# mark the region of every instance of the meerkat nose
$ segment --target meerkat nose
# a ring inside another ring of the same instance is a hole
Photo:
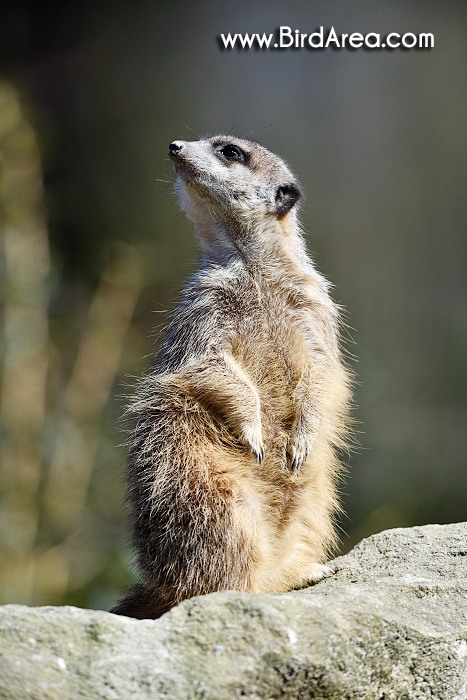
[[[173,142],[169,144],[169,156],[177,156],[181,151],[184,147],[184,143],[181,141],[173,141]]]

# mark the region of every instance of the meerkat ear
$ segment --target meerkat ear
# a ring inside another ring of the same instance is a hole
[[[283,184],[276,189],[275,200],[276,213],[278,216],[282,216],[289,212],[300,198],[301,194],[297,186],[293,184]]]

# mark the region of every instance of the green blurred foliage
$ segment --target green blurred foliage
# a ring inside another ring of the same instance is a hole
[[[0,87],[1,397],[0,591],[2,602],[47,603],[107,607],[131,574],[123,501],[124,437],[119,419],[133,380],[147,368],[158,341],[151,329],[164,326],[165,315],[197,257],[190,226],[180,217],[171,189],[172,172],[165,155],[170,140],[197,138],[196,133],[233,132],[255,138],[287,159],[301,180],[307,197],[302,212],[309,247],[319,267],[335,285],[334,298],[345,306],[353,340],[347,347],[357,358],[356,415],[360,425],[360,449],[351,456],[344,490],[343,550],[365,535],[389,527],[460,520],[466,517],[466,395],[467,373],[466,268],[467,256],[465,176],[467,159],[465,45],[467,6],[461,2],[430,3],[413,0],[393,3],[262,0],[255,2],[168,2],[44,4],[19,1],[4,3],[0,33]],[[429,51],[221,51],[215,37],[222,32],[271,32],[282,23],[309,33],[321,24],[341,32],[434,32],[435,48]]]

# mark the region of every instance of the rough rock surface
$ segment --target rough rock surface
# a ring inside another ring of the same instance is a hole
[[[350,553],[335,560],[337,575],[308,589],[279,595],[251,595],[229,592],[191,599],[156,621],[136,621],[102,612],[70,608],[30,608],[12,605],[0,608],[0,697],[8,700],[85,699],[199,699],[264,698],[359,700],[418,700],[431,699],[464,700],[467,696],[467,523],[388,530],[363,541]]]

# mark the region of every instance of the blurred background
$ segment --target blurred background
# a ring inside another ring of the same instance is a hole
[[[356,403],[360,448],[348,458],[349,474],[343,486],[342,551],[346,551],[360,538],[386,528],[465,519],[467,495],[466,445],[467,393],[466,195],[467,135],[466,44],[467,4],[457,0],[335,1],[172,1],[45,3],[4,0],[0,14],[0,459],[0,603],[71,604],[105,609],[133,577],[123,499],[126,452],[120,418],[134,382],[148,367],[159,342],[157,333],[197,258],[191,228],[181,217],[171,190],[172,171],[165,152],[171,139],[197,139],[196,133],[232,132],[256,139],[288,161],[301,180],[306,197],[302,210],[309,248],[319,269],[334,283],[334,299],[345,306],[354,343],[347,344],[357,376]],[[221,32],[271,32],[282,24],[310,33],[322,25],[344,32],[433,32],[436,46],[431,50],[222,51],[216,39]]]

